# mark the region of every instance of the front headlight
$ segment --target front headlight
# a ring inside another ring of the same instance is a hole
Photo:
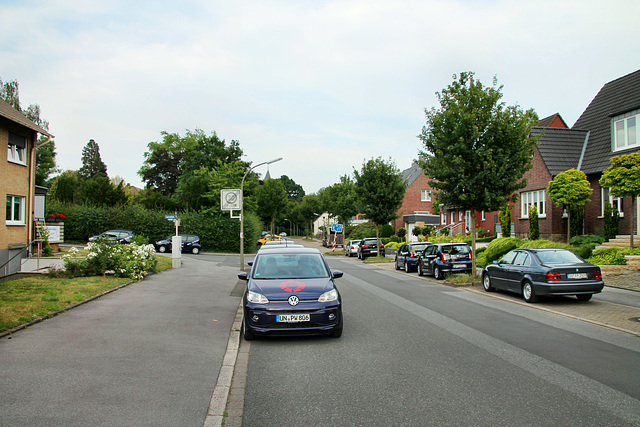
[[[247,298],[248,302],[254,303],[263,304],[269,303],[269,300],[263,295],[256,292],[250,291],[248,291],[248,294]]]
[[[336,301],[338,298],[338,293],[336,289],[331,290],[324,293],[318,298],[318,302],[325,302]]]

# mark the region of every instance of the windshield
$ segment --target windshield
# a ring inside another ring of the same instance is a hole
[[[252,277],[255,279],[281,279],[304,278],[324,278],[329,277],[329,273],[326,268],[322,258],[321,254],[260,254],[256,259]]]

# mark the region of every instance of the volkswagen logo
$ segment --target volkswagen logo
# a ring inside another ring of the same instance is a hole
[[[293,295],[288,298],[288,302],[291,306],[295,306],[299,304],[299,299],[297,296]]]

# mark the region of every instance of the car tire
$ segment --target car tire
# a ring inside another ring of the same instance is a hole
[[[576,296],[579,301],[588,301],[592,298],[593,294],[578,294]]]
[[[522,295],[525,301],[529,303],[534,303],[538,301],[538,296],[536,296],[531,282],[527,280],[522,284]]]
[[[162,245],[158,247],[158,252],[163,253],[167,252],[167,247],[163,245]]]
[[[396,270],[400,270],[400,267],[398,263],[398,260],[397,255],[394,264],[395,262],[395,268]]]
[[[420,262],[418,262],[417,268],[417,272],[419,276],[423,276],[424,275],[424,271],[423,270]]]
[[[200,250],[199,248],[195,247],[194,248],[193,247],[191,251],[192,253],[193,254],[199,254]]]
[[[342,324],[339,328],[334,331],[331,335],[334,338],[340,338],[342,335],[343,331],[343,327]]]
[[[406,259],[405,260],[404,269],[406,273],[410,273],[411,271],[411,269]]]
[[[250,341],[255,339],[255,335],[246,329],[244,318],[241,325],[241,334],[246,341]]]
[[[442,272],[438,266],[434,266],[433,269],[433,273],[434,277],[436,280],[440,280],[444,279],[444,276]]]
[[[485,273],[483,276],[483,287],[486,292],[491,292],[495,291],[495,287],[491,285],[491,280],[489,274]]]

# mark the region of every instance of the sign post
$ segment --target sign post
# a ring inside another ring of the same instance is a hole
[[[172,268],[181,268],[181,248],[182,250],[181,238],[178,233],[178,228],[180,224],[180,220],[177,216],[177,212],[173,215],[165,215],[165,219],[174,221],[175,227],[175,234],[172,238]]]

